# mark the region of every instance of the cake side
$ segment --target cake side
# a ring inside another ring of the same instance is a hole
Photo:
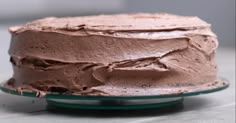
[[[10,28],[12,35],[11,45],[9,51],[14,71],[13,79],[14,83],[13,86],[16,88],[48,92],[69,92],[77,94],[98,95],[135,95],[158,94],[158,91],[153,90],[167,87],[186,86],[192,86],[211,82],[217,80],[217,71],[215,59],[215,51],[218,45],[217,39],[215,35],[211,30],[209,24],[195,17],[184,17],[166,14],[136,14],[132,15],[114,15],[68,18],[49,18],[36,21],[29,23],[24,26]],[[117,19],[123,23],[113,22],[109,22]],[[73,28],[79,25],[84,25],[83,28]],[[187,19],[189,21],[182,21]]]

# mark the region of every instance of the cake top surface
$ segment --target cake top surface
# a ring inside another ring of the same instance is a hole
[[[170,14],[162,13],[149,14],[145,13],[139,13],[135,14],[125,14],[105,15],[91,16],[69,17],[62,18],[50,17],[34,21],[26,24],[22,26],[17,26],[9,28],[10,33],[14,33],[21,32],[29,30],[40,31],[78,31],[82,30],[93,31],[109,31],[113,32],[120,31],[150,31],[171,30],[176,29],[183,30],[196,29],[210,27],[210,24],[207,23],[197,17],[189,16],[179,16]]]

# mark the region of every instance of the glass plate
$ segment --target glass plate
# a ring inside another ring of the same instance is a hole
[[[208,83],[212,86],[201,87],[200,89],[191,90],[187,92],[175,93],[164,94],[154,95],[148,95],[126,96],[101,96],[79,95],[74,95],[51,93],[46,94],[44,97],[47,101],[48,104],[53,106],[67,108],[91,109],[114,110],[123,110],[138,109],[159,108],[179,104],[183,102],[183,98],[187,96],[193,96],[197,95],[210,93],[215,92],[226,89],[229,85],[229,81],[228,83],[225,79],[223,80],[221,79],[217,84],[213,84],[216,82]],[[0,89],[4,92],[15,95],[33,97],[38,98],[37,93],[33,92],[22,92],[21,94],[14,90],[4,87],[4,83],[0,85]],[[197,86],[193,86],[196,87],[197,89]]]

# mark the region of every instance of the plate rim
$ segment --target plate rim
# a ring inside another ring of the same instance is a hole
[[[168,94],[150,95],[141,95],[133,96],[135,95],[127,96],[110,96],[84,95],[77,95],[59,94],[51,93],[47,94],[43,97],[36,96],[39,95],[35,92],[22,92],[22,94],[21,94],[15,90],[10,89],[3,86],[6,81],[1,83],[0,84],[0,90],[1,90],[6,93],[14,95],[30,97],[36,98],[55,99],[61,99],[80,100],[117,100],[117,99],[121,100],[125,99],[125,100],[144,99],[164,98],[182,97],[193,96],[204,94],[206,94],[220,91],[225,89],[229,87],[230,83],[225,79],[220,79],[222,83],[225,83],[221,85],[223,86],[218,86],[210,89],[206,89],[195,91],[186,92],[180,93]]]
[[[135,110],[146,109],[157,108],[161,108],[175,105],[182,104],[185,98],[181,97],[180,98],[175,100],[164,102],[156,103],[140,104],[121,105],[100,105],[82,104],[73,104],[62,102],[58,102],[53,100],[47,99],[47,104],[55,107],[64,108],[76,109],[97,110]]]

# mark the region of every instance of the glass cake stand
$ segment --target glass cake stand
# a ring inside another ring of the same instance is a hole
[[[110,110],[124,110],[141,109],[158,108],[177,105],[177,104],[181,104],[183,101],[184,97],[189,96],[193,96],[203,94],[211,93],[219,91],[226,89],[229,85],[229,81],[228,83],[224,78],[224,80],[220,79],[223,81],[219,81],[217,85],[212,84],[214,85],[213,86],[207,87],[192,91],[185,92],[177,94],[175,93],[151,95],[147,95],[127,96],[98,96],[74,95],[50,93],[46,94],[43,98],[45,98],[48,104],[48,105],[58,107],[64,108],[83,109],[89,109]],[[39,98],[35,92],[22,92],[21,94],[14,90],[4,87],[4,83],[0,84],[0,89],[4,92],[15,95],[31,97]]]

